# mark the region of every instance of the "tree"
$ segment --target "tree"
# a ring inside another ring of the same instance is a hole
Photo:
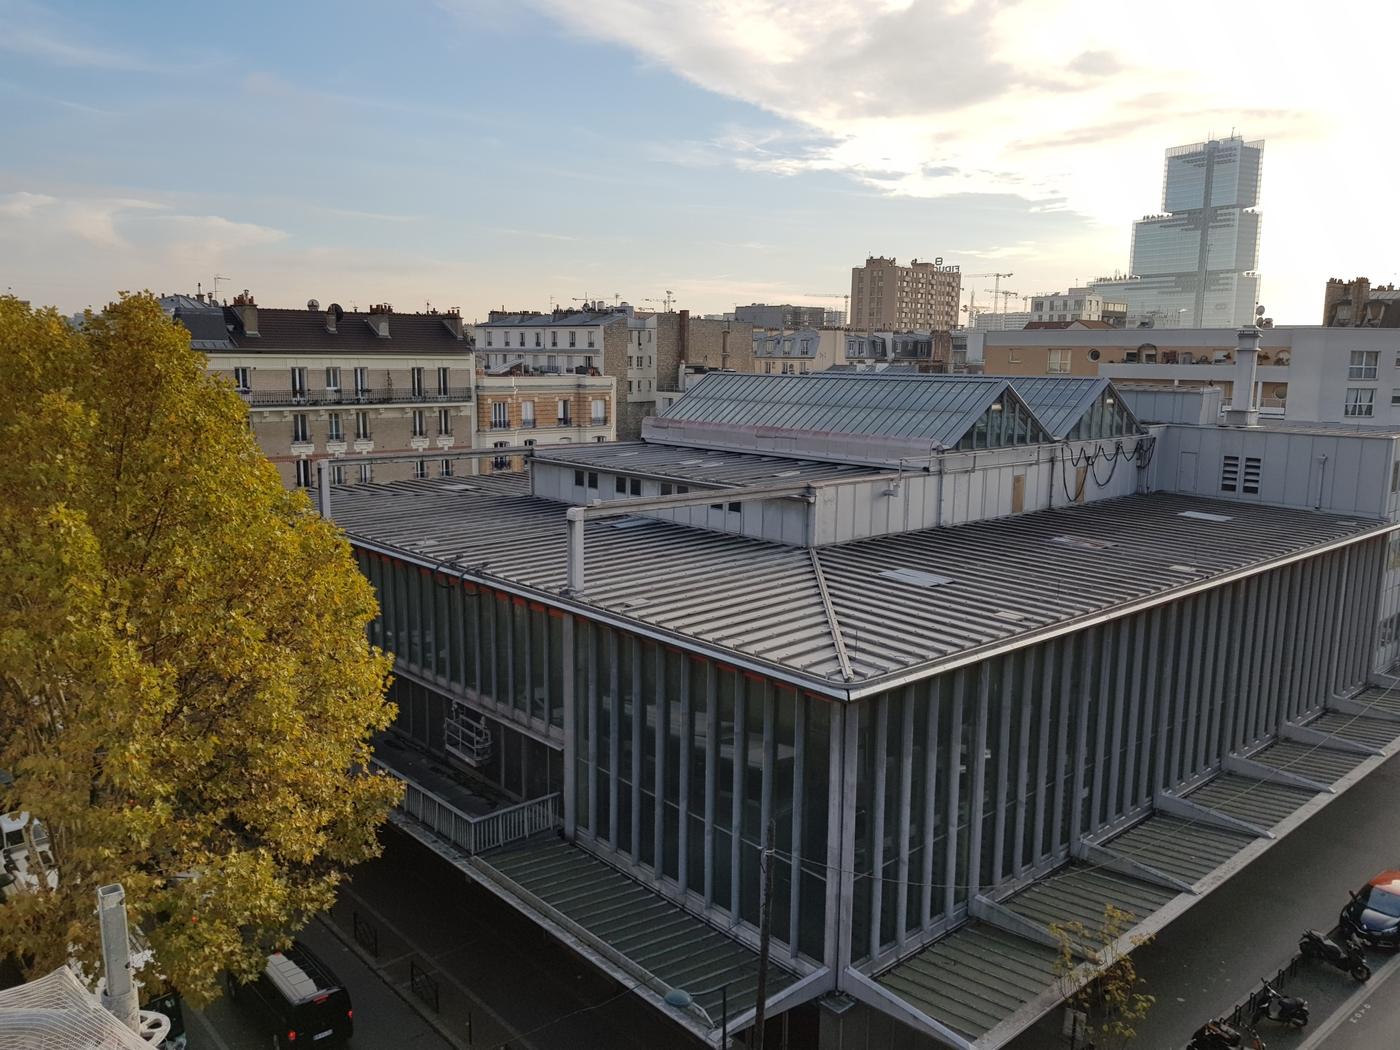
[[[395,781],[369,771],[370,736],[390,723],[394,709],[384,696],[391,661],[367,642],[364,628],[377,610],[371,586],[356,569],[346,541],[299,493],[286,491],[249,432],[246,409],[229,384],[208,374],[186,331],[168,320],[151,294],[126,295],[77,329],[51,310],[33,311],[10,296],[0,298],[0,699],[0,768],[14,777],[0,788],[0,811],[26,810],[49,831],[58,880],[4,904],[0,950],[40,973],[74,956],[96,973],[95,887],[122,882],[132,918],[147,932],[158,969],[196,1005],[216,996],[221,969],[252,976],[267,952],[331,903],[346,867],[378,853],[376,831],[399,793]]]
[[[1080,1012],[1088,1031],[1076,1028],[1075,1045],[1107,1050],[1128,1045],[1137,1035],[1136,1026],[1146,1017],[1156,998],[1141,991],[1144,982],[1137,974],[1131,951],[1151,941],[1150,936],[1136,936],[1125,949],[1121,939],[1134,923],[1133,914],[1106,902],[1101,927],[1090,931],[1079,921],[1049,926],[1060,947],[1055,969],[1070,1008]],[[1081,1034],[1088,1037],[1088,1043],[1076,1042]]]

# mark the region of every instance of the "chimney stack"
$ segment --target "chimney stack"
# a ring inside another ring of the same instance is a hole
[[[1257,359],[1261,335],[1257,327],[1249,326],[1238,331],[1235,364],[1230,403],[1226,410],[1224,421],[1229,426],[1258,426],[1258,409],[1254,402],[1254,391],[1257,375]]]
[[[455,338],[460,341],[464,338],[463,325],[460,309],[454,307],[443,314],[442,316],[444,323]]]
[[[249,337],[259,337],[257,309],[255,299],[246,288],[242,293],[236,296],[233,301],[232,308],[240,320],[245,335]]]
[[[390,338],[389,327],[389,316],[392,312],[389,303],[374,304],[370,307],[368,321],[378,338],[385,339]]]

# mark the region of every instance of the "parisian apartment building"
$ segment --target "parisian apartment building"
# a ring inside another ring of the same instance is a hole
[[[615,425],[617,436],[626,440],[638,436],[644,419],[657,413],[666,393],[678,391],[684,367],[753,371],[752,325],[731,320],[707,320],[691,316],[687,310],[657,313],[638,311],[626,302],[612,306],[597,301],[580,310],[557,308],[547,313],[535,311],[491,311],[488,320],[475,326],[475,346],[485,375],[585,375],[610,377],[615,381],[617,406]]]
[[[931,262],[914,259],[906,266],[898,265],[896,258],[871,256],[863,265],[852,269],[850,314],[850,327],[861,330],[930,330],[949,331],[957,325],[961,290],[961,273],[958,265],[945,265],[941,257]]]
[[[191,331],[193,347],[207,355],[210,371],[227,379],[249,405],[251,425],[257,440],[288,486],[315,486],[318,461],[327,460],[332,484],[352,484],[451,474],[460,468],[451,453],[472,448],[474,363],[469,341],[459,312],[397,313],[384,303],[360,313],[332,303],[324,309],[313,299],[303,309],[261,308],[246,290],[224,306],[208,298],[179,295],[162,298],[166,311]],[[366,462],[367,457],[392,455],[395,462]]]
[[[494,375],[479,373],[476,380],[476,410],[474,448],[501,450],[482,464],[482,472],[522,470],[524,453],[509,453],[510,449],[540,449],[550,446],[609,442],[616,440],[615,381],[614,377],[573,373],[526,375],[518,371]]]

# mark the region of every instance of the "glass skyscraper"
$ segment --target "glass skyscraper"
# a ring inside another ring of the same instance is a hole
[[[1261,217],[1256,211],[1262,172],[1263,142],[1231,137],[1169,149],[1166,158],[1161,214],[1134,222],[1129,278],[1096,280],[1091,287],[1108,298],[1127,303],[1129,326],[1149,322],[1158,327],[1233,327],[1252,323],[1258,296],[1258,246]]]

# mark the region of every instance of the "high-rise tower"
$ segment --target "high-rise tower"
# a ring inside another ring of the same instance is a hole
[[[1129,278],[1096,280],[1091,287],[1108,298],[1127,303],[1129,326],[1147,322],[1159,327],[1234,327],[1252,323],[1258,296],[1258,247],[1261,217],[1257,211],[1262,169],[1263,142],[1232,137],[1168,149],[1166,156],[1161,214],[1146,217],[1134,223]]]

